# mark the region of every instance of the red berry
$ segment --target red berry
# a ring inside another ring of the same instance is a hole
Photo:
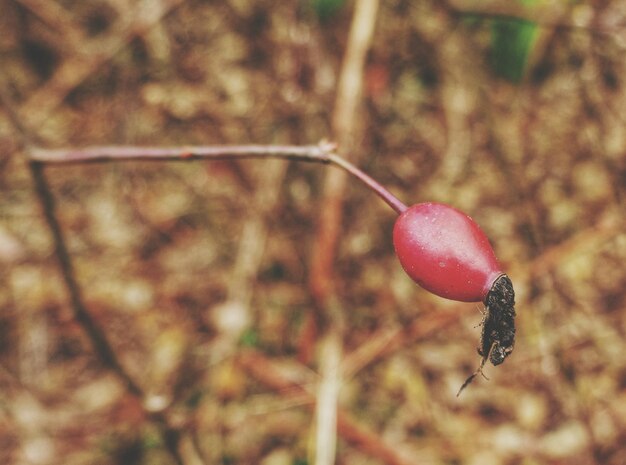
[[[409,207],[399,217],[394,225],[393,238],[395,250],[402,266],[409,276],[425,289],[439,296],[457,301],[472,302],[484,301],[493,284],[502,272],[486,235],[472,219],[461,211],[447,205],[438,203],[423,203]]]

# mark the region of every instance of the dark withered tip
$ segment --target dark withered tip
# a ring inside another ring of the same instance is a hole
[[[514,317],[515,313],[514,307],[515,303],[515,294],[511,280],[506,274],[501,274],[494,282],[484,301],[485,305],[490,308],[495,308],[497,305],[503,309],[507,308],[511,310]]]
[[[494,283],[485,300],[486,312],[480,344],[479,351],[483,357],[488,357],[493,365],[500,365],[504,360],[513,350],[515,339],[515,295],[512,283],[510,279],[506,274],[502,274]]]
[[[482,374],[482,370],[487,359],[495,366],[502,363],[513,351],[515,340],[515,295],[511,280],[506,274],[502,274],[496,280],[487,295],[484,302],[486,307],[482,325],[482,331],[478,351],[482,358],[479,368],[462,384],[457,396],[471,383],[478,374]]]

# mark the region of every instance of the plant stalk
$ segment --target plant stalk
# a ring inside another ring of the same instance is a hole
[[[335,153],[336,147],[334,143],[322,142],[316,145],[300,146],[278,145],[243,145],[223,146],[153,147],[123,146],[98,146],[75,149],[57,149],[51,150],[39,148],[33,148],[30,152],[31,161],[46,164],[62,164],[96,162],[141,160],[164,161],[202,159],[215,160],[238,159],[254,159],[275,158],[299,161],[332,164],[344,170],[361,181],[389,205],[396,213],[400,214],[406,210],[407,206],[388,190],[366,173],[342,157]]]

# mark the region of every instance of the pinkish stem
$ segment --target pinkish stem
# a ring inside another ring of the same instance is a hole
[[[302,146],[276,145],[198,146],[164,148],[160,147],[114,146],[100,146],[75,149],[60,149],[52,150],[37,148],[31,150],[30,157],[32,161],[44,164],[60,164],[111,161],[138,160],[180,160],[201,159],[218,160],[231,159],[280,158],[297,161],[317,162],[327,164],[334,164],[360,180],[380,197],[395,211],[400,214],[406,210],[407,206],[383,186],[363,171],[334,152],[336,148],[335,144],[324,142],[317,145]]]
[[[330,162],[343,169],[360,180],[380,197],[395,211],[399,214],[405,211],[408,207],[387,189],[363,171],[345,159],[332,153],[327,156]]]

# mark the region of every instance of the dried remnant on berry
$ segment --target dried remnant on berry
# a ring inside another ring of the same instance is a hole
[[[514,319],[516,315],[514,307],[515,303],[515,295],[511,281],[506,274],[502,274],[494,283],[485,300],[486,312],[482,325],[482,331],[478,353],[482,356],[489,359],[494,366],[500,365],[509,354],[513,351],[515,335],[515,325]]]
[[[502,274],[495,281],[487,295],[484,302],[486,307],[485,313],[482,323],[482,331],[478,351],[482,358],[479,368],[462,384],[457,396],[469,385],[478,374],[482,374],[483,368],[488,359],[495,366],[501,364],[513,351],[515,339],[515,295],[511,280],[506,274]]]

